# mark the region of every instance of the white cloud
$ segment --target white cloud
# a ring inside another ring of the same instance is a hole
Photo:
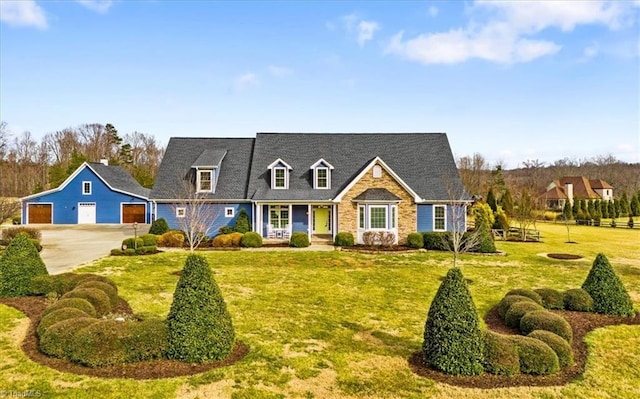
[[[435,5],[434,7],[433,5],[429,7],[427,11],[429,16],[434,17],[438,16],[439,10]]]
[[[471,18],[466,27],[453,29],[445,32],[428,33],[405,39],[402,31],[390,38],[385,49],[385,53],[397,54],[410,60],[428,64],[452,64],[464,62],[475,58],[497,63],[508,64],[532,61],[539,58],[557,53],[563,46],[548,40],[535,39],[535,35],[546,29],[555,28],[567,33],[579,25],[601,24],[612,30],[628,24],[633,15],[633,9],[623,2],[603,1],[540,1],[534,2],[482,0],[477,0],[470,10]],[[484,16],[486,20],[482,22],[474,20]]]
[[[363,20],[358,23],[358,34],[357,41],[360,47],[364,46],[366,42],[373,39],[374,34],[376,30],[379,30],[379,26],[377,22],[371,21],[365,21]]]
[[[76,0],[76,2],[88,9],[95,12],[103,14],[107,12],[113,4],[113,0]]]
[[[273,65],[268,66],[269,73],[277,77],[283,77],[289,75],[293,72],[292,69],[285,67]]]
[[[18,26],[33,27],[41,29],[46,29],[48,26],[47,19],[44,10],[33,0],[24,0],[22,1],[0,1],[0,21],[1,21],[13,26]]]
[[[355,34],[355,39],[359,46],[362,47],[367,43],[365,42],[372,40],[376,31],[380,30],[380,25],[375,21],[368,21],[363,19],[356,14],[351,14],[340,17],[338,26],[330,21],[325,23],[325,27],[330,31],[335,31],[340,27],[347,33],[349,37],[353,37]]]
[[[236,92],[241,92],[245,90],[250,87],[255,86],[259,84],[259,80],[257,75],[253,73],[249,72],[244,74],[237,77],[234,81],[234,88]]]

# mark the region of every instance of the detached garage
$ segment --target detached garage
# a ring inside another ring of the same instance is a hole
[[[127,171],[118,166],[108,165],[106,161],[99,163],[84,163],[68,178],[57,188],[22,198],[22,219],[25,224],[109,224],[150,223],[151,219],[150,214],[151,209],[148,199],[150,190],[143,187],[133,179]]]

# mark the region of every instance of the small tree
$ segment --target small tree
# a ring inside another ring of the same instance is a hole
[[[445,217],[447,221],[447,229],[449,234],[443,234],[441,237],[443,245],[453,256],[453,267],[457,267],[457,259],[461,253],[470,252],[478,245],[480,238],[478,229],[467,233],[467,205],[469,202],[469,196],[464,187],[460,184],[456,184],[454,180],[443,178],[443,183],[446,187],[449,198],[447,204]]]
[[[168,334],[167,357],[188,362],[202,363],[226,358],[234,347],[235,335],[231,318],[219,288],[212,276],[210,268],[205,258],[195,254],[190,254],[187,258],[183,271],[174,293],[173,300],[167,320]]]
[[[514,208],[512,196],[509,189],[505,189],[505,191],[503,195],[500,200],[500,204],[504,210],[508,217],[513,217],[514,213]]]
[[[488,192],[486,202],[494,213],[497,209],[497,204],[495,196],[492,188],[490,188]]]
[[[594,312],[622,316],[634,316],[633,305],[631,299],[624,286],[610,264],[607,258],[604,254],[600,253],[597,256],[587,277],[581,288],[588,292],[593,299],[594,303]]]
[[[0,223],[1,225],[4,221],[13,216],[20,210],[20,202],[16,200],[11,199],[2,197],[0,197]]]
[[[518,224],[522,241],[527,241],[527,236],[526,232],[530,225],[534,224],[535,217],[533,212],[534,208],[534,201],[529,192],[525,187],[518,195],[515,204],[515,218]]]
[[[220,208],[208,201],[206,192],[201,192],[197,191],[193,182],[187,179],[182,181],[181,191],[178,191],[175,195],[179,200],[171,206],[174,214],[183,216],[176,217],[176,221],[179,227],[184,233],[186,242],[189,244],[190,251],[194,251],[208,236],[214,222],[220,213]]]
[[[639,196],[633,196],[630,205],[631,215],[634,216],[640,216],[640,201],[638,197]]]
[[[238,214],[236,221],[234,230],[237,232],[244,234],[245,233],[251,231],[251,228],[248,214],[244,208],[241,208]]]
[[[564,205],[562,214],[563,220],[570,220],[573,218],[571,204],[569,203],[571,202],[567,200]]]
[[[31,295],[31,280],[36,276],[48,274],[46,267],[41,258],[35,246],[26,233],[20,233],[13,239],[0,259],[0,297],[19,296]]]
[[[483,372],[483,341],[479,325],[478,314],[460,268],[453,268],[448,271],[447,275],[439,288],[429,309],[424,333],[423,352],[425,363],[445,373],[455,375],[476,375]]]

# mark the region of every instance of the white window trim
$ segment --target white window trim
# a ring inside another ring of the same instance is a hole
[[[447,206],[445,205],[433,205],[433,216],[432,221],[433,231],[436,232],[440,232],[447,231]],[[443,208],[444,210],[444,217],[443,215],[444,223],[444,229],[436,229],[436,208]]]
[[[196,172],[196,182],[197,192],[214,192],[215,180],[215,176],[214,169],[198,169]],[[211,178],[210,181],[210,189],[207,190],[203,190],[201,186],[202,183],[201,176],[204,173],[210,173]]]
[[[272,189],[288,189],[289,183],[288,169],[286,167],[282,166],[277,166],[279,167],[273,167],[272,172]],[[284,171],[284,186],[277,186],[276,183],[276,172],[280,170]]]
[[[390,229],[394,231],[397,227],[398,223],[398,209],[397,205],[392,205],[391,208],[391,214],[390,219],[391,225]]]
[[[269,205],[268,210],[268,229],[283,230],[289,230],[292,224],[292,210],[291,206],[283,205]],[[279,227],[273,227],[272,223],[272,219],[271,214],[273,208],[274,211],[277,207],[278,219],[277,217]],[[284,218],[281,218],[283,208],[287,210],[287,223],[285,227],[283,227],[281,222]]]
[[[85,195],[91,195],[92,193],[92,182],[90,181],[83,181],[82,184],[82,194]],[[88,188],[89,188],[88,192],[85,191],[85,185],[88,184]]]
[[[177,207],[175,213],[176,211],[176,218],[184,218],[186,215],[186,208],[184,207]]]
[[[385,231],[389,230],[389,209],[388,205],[369,205],[369,211],[366,220],[368,228],[368,230],[381,231]],[[372,210],[377,208],[382,209],[384,209],[385,213],[385,226],[376,228],[371,227],[372,223],[371,222],[371,218],[373,213]]]
[[[314,189],[330,189],[331,185],[331,175],[330,168],[326,167],[316,167],[314,170]],[[319,186],[318,182],[319,180],[318,171],[320,171],[321,170],[325,170],[326,172],[326,186],[324,187]]]
[[[357,223],[359,231],[360,230],[366,230],[367,226],[367,217],[366,206],[364,205],[359,205],[358,208],[358,219]],[[363,225],[360,224],[361,220],[360,218],[361,214],[361,212],[363,216],[362,219]]]
[[[235,208],[231,207],[225,207],[225,217],[229,218],[233,218],[235,215]]]

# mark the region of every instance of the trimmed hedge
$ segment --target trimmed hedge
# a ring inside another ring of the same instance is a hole
[[[78,309],[69,307],[66,307],[55,310],[51,312],[41,319],[36,330],[38,336],[41,337],[48,328],[61,321],[74,318],[85,317],[90,317],[90,315]]]
[[[593,310],[598,313],[621,316],[632,316],[635,314],[632,301],[623,284],[611,266],[605,254],[599,253],[594,261],[591,269],[587,277],[582,286],[583,289],[588,292],[593,299]]]
[[[99,320],[93,317],[76,317],[60,321],[47,328],[40,337],[39,348],[42,352],[50,356],[60,358],[68,357],[72,348],[76,345],[75,337],[78,331],[93,324],[98,322]]]
[[[242,233],[233,232],[233,233],[224,234],[220,234],[216,236],[213,240],[213,247],[236,247],[240,246],[243,237]]]
[[[76,289],[83,288],[96,288],[101,290],[106,293],[109,298],[110,303],[112,308],[118,304],[118,293],[117,289],[110,285],[106,283],[95,280],[84,280],[77,285]]]
[[[511,305],[517,302],[525,301],[531,303],[536,303],[534,300],[528,297],[517,295],[507,295],[496,305],[496,309],[498,314],[503,321],[507,312]]]
[[[439,288],[430,306],[424,332],[424,341],[422,346],[425,362],[429,365],[445,373],[455,375],[476,375],[483,372],[483,337],[479,325],[478,314],[460,268],[453,268],[448,271],[447,275]]]
[[[416,248],[422,248],[424,247],[424,243],[423,234],[419,233],[410,233],[407,238],[407,244],[409,247]]]
[[[589,312],[593,311],[594,302],[588,292],[583,289],[580,288],[576,289],[570,289],[564,292],[563,297],[564,306],[566,310],[574,311]]]
[[[449,233],[443,232],[424,232],[423,235],[424,248],[429,250],[448,251],[448,242],[450,239]]]
[[[540,296],[542,300],[542,305],[547,309],[564,309],[564,297],[563,293],[557,290],[549,288],[541,288],[533,290]]]
[[[551,347],[545,343],[537,339],[523,336],[511,336],[511,339],[514,343],[518,354],[520,365],[520,372],[528,374],[545,375],[556,373],[560,370],[558,357]]]
[[[112,309],[109,297],[105,292],[97,288],[75,288],[62,296],[62,299],[71,298],[81,298],[85,299],[91,303],[95,309],[98,317],[105,315],[111,312],[111,308]]]
[[[63,308],[74,308],[82,311],[91,317],[96,317],[96,311],[92,304],[88,300],[81,298],[67,298],[65,299],[61,299],[48,306],[42,313],[41,317],[44,317],[50,313],[56,310]]]
[[[31,283],[34,278],[41,275],[47,275],[48,272],[36,248],[27,234],[23,232],[17,235],[10,243],[6,250],[0,258],[0,297],[26,296],[31,294]]]
[[[352,246],[355,244],[355,240],[353,234],[349,232],[340,232],[336,234],[336,235],[334,243],[335,246],[348,247]]]
[[[139,238],[143,240],[143,246],[147,247],[152,246],[156,246],[157,244],[158,239],[156,235],[152,234],[144,234],[139,236]]]
[[[178,230],[170,230],[160,236],[158,242],[158,246],[165,247],[176,247],[180,248],[183,247],[185,241],[185,237],[184,233]]]
[[[123,249],[126,245],[126,249],[133,249],[140,248],[144,246],[144,242],[142,238],[138,237],[137,238],[131,237],[125,239],[122,241],[122,245]]]
[[[531,311],[523,316],[520,323],[520,330],[522,334],[527,335],[536,330],[544,330],[552,332],[562,337],[570,343],[572,342],[573,334],[572,328],[566,320],[562,317],[545,310]]]
[[[80,330],[75,334],[75,340],[69,351],[69,356],[70,360],[76,363],[91,367],[106,366],[125,363],[127,356],[127,348],[122,338],[129,333],[124,326],[130,323],[120,322],[113,320],[100,320]]]
[[[559,366],[562,368],[570,366],[574,364],[573,351],[571,345],[564,339],[558,335],[549,331],[541,330],[535,330],[526,336],[537,339],[545,343],[554,350],[559,360]]]
[[[160,319],[153,318],[147,320],[121,323],[125,329],[126,334],[123,334],[123,343],[127,349],[125,361],[130,362],[144,361],[162,358],[167,348],[167,325],[165,321]]]
[[[484,342],[484,370],[490,373],[500,375],[513,376],[519,373],[520,369],[520,363],[517,348],[509,336],[504,335],[487,330],[483,334]]]
[[[213,278],[209,265],[204,257],[194,254],[188,254],[183,271],[176,288],[167,320],[167,341],[166,356],[171,359],[200,363],[223,359],[229,355],[235,343],[235,335],[231,318],[218,286]]]
[[[292,247],[301,248],[310,246],[310,243],[309,238],[307,234],[303,232],[293,232],[291,236],[291,237],[289,245]]]
[[[170,230],[168,224],[164,218],[159,218],[152,222],[152,223],[149,230],[149,234],[160,235],[162,235]]]
[[[242,247],[253,248],[257,248],[262,247],[263,243],[263,239],[262,238],[258,233],[249,231],[244,234],[241,241],[241,245]]]
[[[524,289],[521,288],[517,289],[513,289],[508,292],[505,296],[515,295],[524,296],[529,298],[536,302],[538,304],[542,306],[543,305],[543,301],[541,296],[536,292],[530,289]]]
[[[504,321],[507,326],[513,328],[519,328],[522,317],[529,312],[534,311],[541,310],[545,309],[542,306],[534,302],[522,301],[512,304],[508,309],[505,315]]]

